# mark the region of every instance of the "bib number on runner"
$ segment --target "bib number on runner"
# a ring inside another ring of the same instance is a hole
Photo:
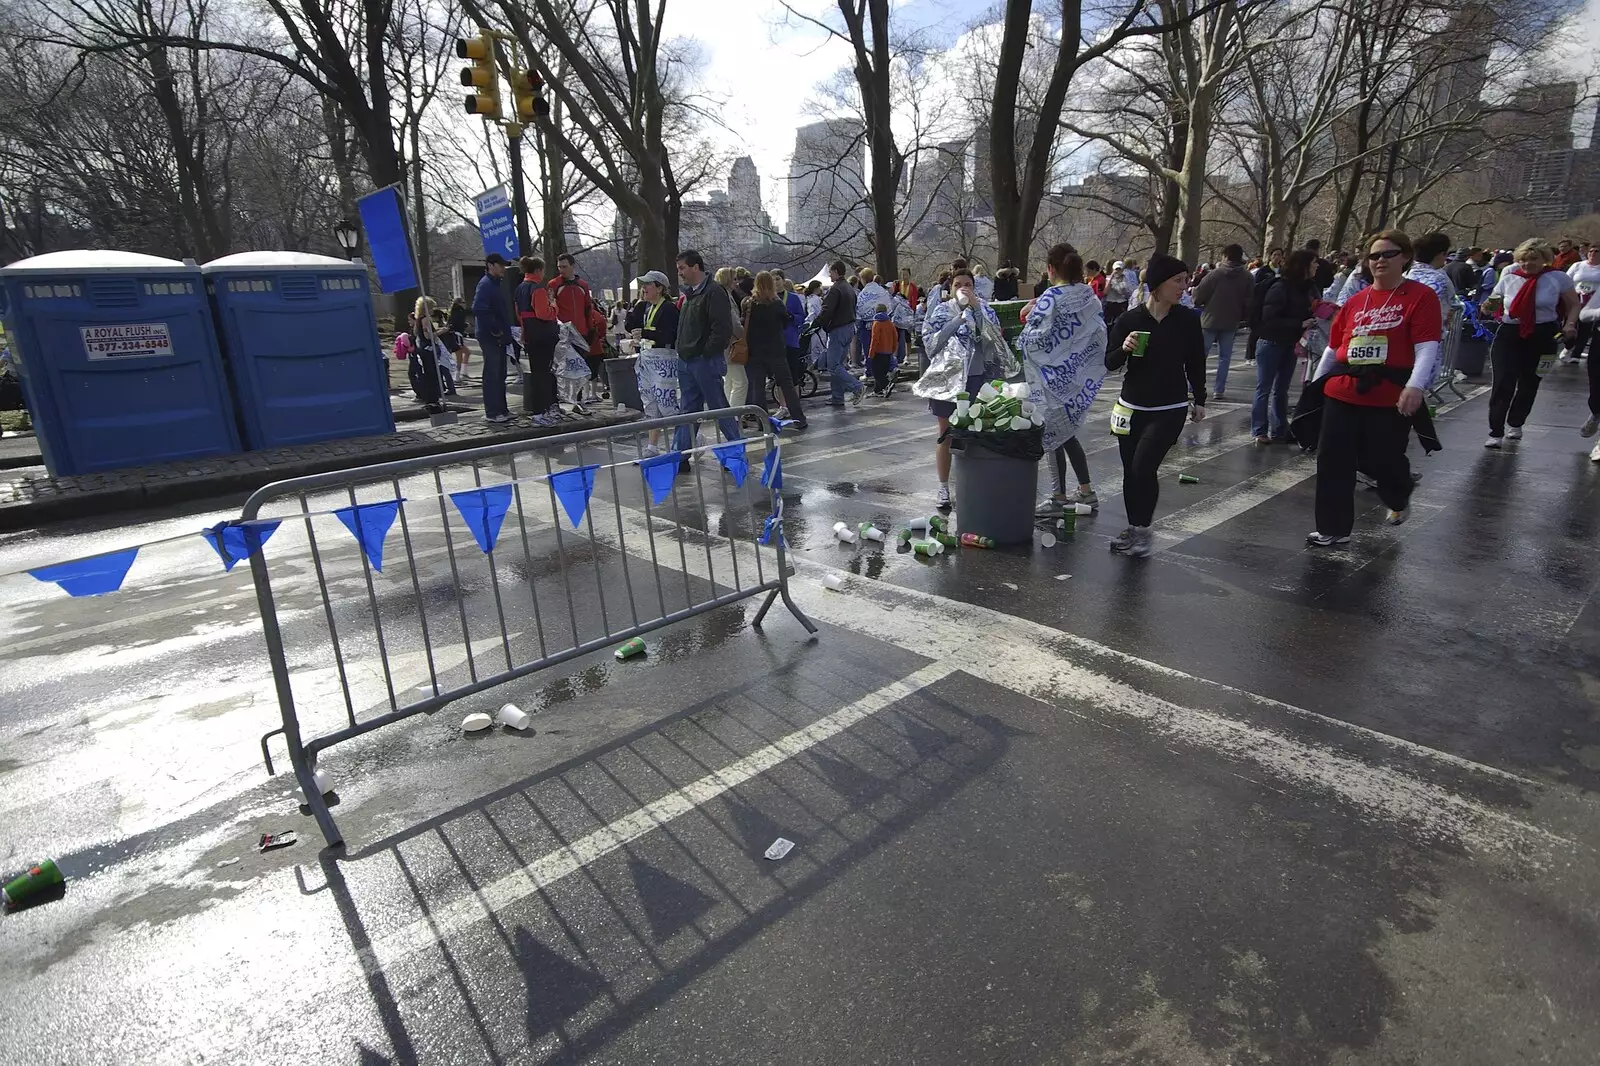
[[[1347,349],[1347,361],[1349,365],[1356,366],[1379,365],[1386,363],[1387,357],[1387,337],[1380,335],[1354,336],[1350,338]]]
[[[1119,401],[1113,405],[1110,418],[1111,432],[1116,435],[1128,435],[1131,430],[1132,409],[1128,408]]]
[[[1555,367],[1558,357],[1557,352],[1551,352],[1540,356],[1536,368],[1536,375],[1542,377],[1548,375]]]

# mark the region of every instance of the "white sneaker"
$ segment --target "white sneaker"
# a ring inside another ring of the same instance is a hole
[[[1522,427],[1516,426],[1508,426],[1506,430],[1506,439],[1513,440],[1519,440],[1523,438],[1523,431]]]
[[[1502,446],[1502,440],[1500,437],[1490,436],[1485,442],[1484,447],[1490,449],[1500,449]]]
[[[789,420],[790,416],[788,409],[784,406],[780,406],[777,410],[774,417],[781,421]]]
[[[1592,437],[1600,428],[1600,419],[1593,415],[1590,415],[1580,428],[1580,435],[1585,438]]]
[[[1060,495],[1049,495],[1040,501],[1035,510],[1035,517],[1056,517],[1061,515],[1067,505],[1067,497]]]
[[[1307,543],[1312,546],[1328,547],[1347,543],[1351,540],[1349,536],[1338,537],[1327,535],[1317,531],[1313,531],[1306,536]]]
[[[1388,510],[1385,521],[1388,525],[1397,526],[1405,523],[1409,516],[1409,509],[1396,511],[1394,510]]]
[[[1600,443],[1597,443],[1590,453],[1590,458],[1592,462],[1600,463]]]
[[[947,509],[951,507],[952,503],[951,494],[948,485],[941,485],[938,490],[936,506],[940,509]]]

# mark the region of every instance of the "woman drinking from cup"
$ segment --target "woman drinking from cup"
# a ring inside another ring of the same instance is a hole
[[[1159,495],[1158,472],[1162,460],[1181,434],[1186,417],[1198,422],[1205,416],[1205,347],[1198,313],[1179,303],[1188,283],[1189,270],[1180,259],[1156,254],[1146,268],[1143,281],[1149,295],[1144,303],[1121,314],[1110,328],[1105,362],[1109,371],[1127,367],[1119,397],[1112,410],[1111,428],[1118,441],[1124,469],[1124,499],[1129,526],[1110,544],[1113,552],[1139,557],[1149,556],[1153,550],[1152,519]]]

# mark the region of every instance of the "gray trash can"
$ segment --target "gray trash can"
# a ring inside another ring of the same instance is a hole
[[[1000,454],[971,439],[955,442],[959,449],[953,452],[956,477],[956,506],[958,531],[987,537],[1002,545],[1031,542],[1034,529],[1035,492],[1038,478],[1038,460],[1026,460]]]
[[[1473,339],[1469,334],[1460,339],[1455,359],[1455,369],[1470,378],[1481,377],[1484,373],[1490,344],[1488,340]]]
[[[637,374],[637,357],[620,357],[605,359],[605,370],[613,403],[620,404],[633,410],[643,412],[644,408],[638,389]]]

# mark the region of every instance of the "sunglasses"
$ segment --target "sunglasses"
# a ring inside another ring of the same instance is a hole
[[[1385,260],[1393,259],[1400,256],[1404,253],[1399,249],[1385,249],[1387,250],[1372,251],[1367,256],[1368,261]]]

